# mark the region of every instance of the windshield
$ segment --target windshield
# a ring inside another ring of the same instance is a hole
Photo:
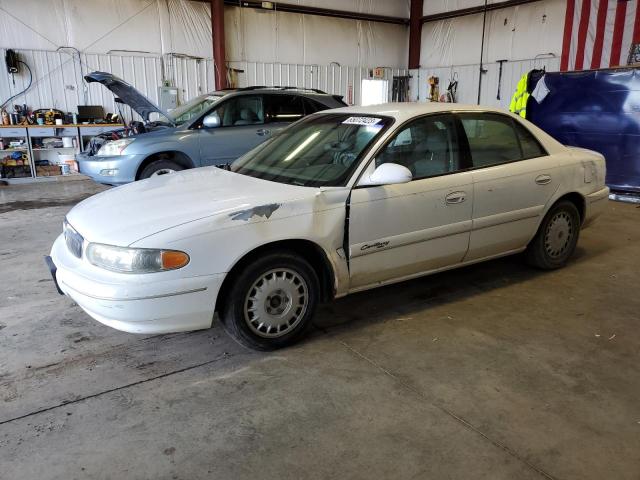
[[[186,122],[201,114],[202,112],[206,110],[222,97],[221,95],[205,94],[197,97],[169,112],[172,121],[178,125]]]
[[[313,187],[343,185],[357,165],[362,154],[392,121],[386,117],[365,116],[349,114],[325,114],[308,117],[286,129],[274,138],[235,161],[229,169],[234,172],[276,182]]]

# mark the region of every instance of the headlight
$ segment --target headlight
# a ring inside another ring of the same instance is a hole
[[[95,243],[90,243],[87,248],[86,256],[90,263],[96,266],[109,270],[122,273],[150,273],[176,269],[186,266],[189,262],[189,256],[183,252],[171,250],[167,250],[139,248],[127,248]]]
[[[96,156],[114,156],[123,155],[124,151],[128,145],[132,143],[136,138],[124,138],[118,140],[110,141],[102,145],[102,146],[97,153]]]

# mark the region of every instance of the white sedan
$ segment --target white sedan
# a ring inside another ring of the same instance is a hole
[[[239,342],[256,349],[277,349],[298,340],[309,328],[316,305],[347,294],[524,251],[530,263],[545,270],[563,266],[575,250],[580,230],[602,212],[608,196],[603,155],[591,151],[564,146],[529,122],[504,111],[465,105],[409,103],[335,109],[308,116],[233,163],[229,168],[201,168],[137,182],[92,196],[71,210],[47,260],[59,288],[96,320],[121,331],[149,334],[210,328],[216,311],[225,327]]]

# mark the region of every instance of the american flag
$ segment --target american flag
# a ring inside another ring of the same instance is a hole
[[[631,45],[640,43],[640,8],[638,8],[638,0],[567,0],[561,66],[561,71],[595,69],[626,65]]]

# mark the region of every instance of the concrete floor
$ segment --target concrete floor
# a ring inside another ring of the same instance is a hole
[[[67,298],[57,295],[42,261],[72,204],[101,189],[88,181],[0,187],[0,479],[148,478],[169,479],[341,478],[640,479],[640,297],[638,289],[640,266],[640,209],[633,205],[610,202],[606,216],[583,233],[576,256],[564,270],[547,273],[530,270],[514,257],[355,295],[319,309],[314,333],[303,344],[270,355],[243,350],[223,333],[220,326],[194,333],[140,337],[112,330],[92,320]]]

